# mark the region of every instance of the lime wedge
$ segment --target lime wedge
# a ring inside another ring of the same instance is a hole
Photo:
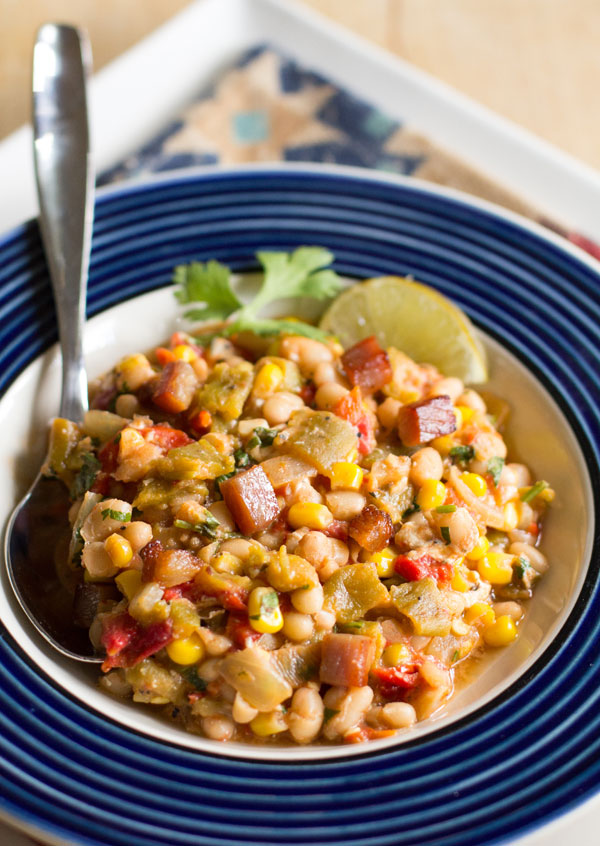
[[[431,287],[402,277],[387,276],[375,278],[354,285],[342,292],[327,310],[321,319],[320,328],[337,337],[343,346],[347,347],[364,338],[375,335],[383,347],[395,346],[417,362],[433,364],[445,375],[458,377],[469,384],[486,382],[488,376],[485,352],[473,326],[462,310]]]

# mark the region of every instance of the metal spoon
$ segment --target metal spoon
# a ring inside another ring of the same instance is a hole
[[[87,112],[86,82],[91,66],[91,51],[86,36],[71,26],[48,24],[39,29],[34,49],[33,68],[33,108],[34,158],[40,210],[40,227],[54,294],[62,359],[62,389],[59,415],[80,423],[87,408],[87,381],[83,357],[82,340],[94,202],[94,174],[91,161]],[[18,600],[29,619],[43,637],[64,655],[81,661],[98,662],[103,658],[96,654],[86,629],[74,624],[73,600],[76,584],[57,572],[55,561],[61,533],[68,532],[68,493],[63,483],[38,475],[31,488],[12,514],[5,537],[5,558],[10,581]]]

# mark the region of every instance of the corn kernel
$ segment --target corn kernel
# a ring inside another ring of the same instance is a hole
[[[176,639],[167,645],[166,651],[170,659],[174,662],[181,665],[189,665],[197,663],[202,660],[205,654],[205,649],[203,643],[196,634],[189,637]]]
[[[460,431],[462,427],[463,423],[463,415],[459,407],[455,406],[453,409],[454,414],[456,423],[456,431]]]
[[[457,405],[454,409],[455,412],[459,412],[461,416],[462,426],[469,422],[472,417],[474,413],[474,409],[464,405]]]
[[[120,391],[135,391],[155,375],[152,367],[147,357],[141,353],[137,353],[128,356],[122,359],[115,368],[117,375],[117,385]]]
[[[488,646],[497,647],[502,647],[507,645],[513,641],[517,635],[517,628],[514,621],[510,615],[503,615],[498,617],[492,625],[486,628],[483,634],[483,639]]]
[[[470,625],[476,622],[478,622],[487,627],[493,624],[496,618],[494,610],[490,604],[482,601],[479,601],[474,603],[464,611],[464,620]]]
[[[299,502],[292,505],[288,512],[288,522],[295,530],[304,527],[314,530],[322,530],[328,527],[333,520],[333,516],[330,510],[324,505],[318,503],[306,502]]]
[[[464,565],[455,567],[451,582],[451,588],[456,591],[465,592],[471,589],[471,582],[466,577]]]
[[[466,622],[458,618],[457,618],[452,621],[451,628],[451,633],[459,637],[466,635],[469,631],[469,627]]]
[[[287,730],[287,724],[283,713],[280,709],[269,712],[262,712],[256,715],[250,722],[250,727],[255,735],[261,737],[265,737],[280,733]]]
[[[447,456],[454,445],[455,447],[455,439],[450,435],[444,435],[430,441],[428,445],[435,449],[443,456]]]
[[[380,551],[370,554],[367,562],[376,564],[377,573],[380,578],[389,578],[395,574],[394,563],[397,557],[397,553],[392,550],[388,547]]]
[[[519,513],[517,505],[513,502],[507,502],[503,509],[504,527],[504,531],[508,532],[514,530],[517,526],[519,522]]]
[[[477,497],[484,497],[488,490],[487,484],[485,480],[481,475],[475,473],[463,472],[460,477],[463,482]]]
[[[142,582],[142,576],[140,572],[132,569],[133,570],[126,570],[115,577],[115,582],[123,595],[129,600],[140,590]]]
[[[477,568],[480,575],[483,579],[495,585],[505,585],[510,583],[513,577],[512,562],[514,556],[501,552],[490,552],[478,561]]]
[[[417,503],[423,511],[431,510],[443,504],[446,496],[446,486],[441,482],[434,479],[426,479],[418,492],[416,499]]]
[[[484,557],[488,550],[490,545],[488,539],[483,535],[481,535],[475,547],[471,551],[466,554],[467,559],[472,561],[476,561]]]
[[[254,382],[253,390],[254,394],[260,397],[266,396],[277,390],[284,378],[283,370],[277,365],[273,363],[267,363],[262,366],[256,375]]]
[[[547,503],[553,502],[555,498],[555,490],[549,487],[541,491],[538,495],[539,499]]]
[[[243,565],[241,560],[239,557],[228,552],[221,552],[211,560],[211,565],[216,572],[221,573],[225,573],[237,575],[243,575]]]
[[[395,643],[388,646],[383,652],[382,659],[384,664],[389,667],[409,662],[413,659],[410,651],[406,645],[402,643]]]
[[[190,363],[194,361],[198,357],[198,353],[189,344],[180,344],[175,346],[172,351],[175,359],[184,361]]]
[[[359,490],[362,484],[364,473],[361,467],[351,462],[335,462],[332,466],[332,471],[330,476],[332,489],[348,489]]]
[[[132,546],[127,539],[116,533],[112,533],[104,542],[105,549],[115,567],[123,568],[127,567],[133,556]]]
[[[267,587],[256,587],[251,591],[248,601],[248,612],[250,624],[258,633],[274,633],[281,630],[284,623],[277,594],[273,588]]]

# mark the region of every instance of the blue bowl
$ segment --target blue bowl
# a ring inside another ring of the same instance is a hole
[[[0,628],[0,810],[3,816],[56,842],[110,846],[216,846],[299,844],[363,846],[470,846],[500,842],[565,813],[600,788],[600,687],[596,665],[600,644],[597,538],[590,565],[575,607],[551,645],[508,690],[462,720],[404,745],[335,760],[290,762],[234,759],[169,745],[127,729],[82,704],[41,673],[5,629]],[[258,249],[291,249],[302,244],[323,244],[335,253],[337,272],[358,278],[389,274],[410,275],[452,297],[482,329],[515,354],[549,390],[565,414],[583,450],[598,509],[600,435],[598,377],[600,275],[590,259],[538,227],[452,193],[350,169],[276,167],[186,174],[106,191],[98,196],[89,289],[88,315],[169,283],[174,264],[216,258],[238,271],[254,269]],[[37,226],[31,222],[0,239],[0,390],[4,391],[24,368],[55,340],[54,311]]]

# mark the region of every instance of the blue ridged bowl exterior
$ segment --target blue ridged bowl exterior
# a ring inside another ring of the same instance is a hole
[[[110,846],[268,846],[298,844],[320,846],[484,846],[505,840],[566,812],[600,788],[600,600],[598,594],[598,540],[578,604],[555,641],[517,683],[491,703],[450,728],[396,748],[345,759],[286,764],[225,758],[167,745],[119,726],[69,696],[38,671],[0,626],[0,808],[5,815],[61,842]],[[600,278],[592,263],[534,229],[455,197],[393,180],[378,180],[349,171],[264,169],[257,171],[193,174],[120,189],[98,197],[89,288],[88,314],[169,283],[174,264],[216,258],[239,271],[255,268],[255,251],[321,244],[334,251],[338,273],[358,277],[408,273],[454,299],[480,327],[511,349],[552,392],[573,426],[587,460],[598,510]],[[53,306],[36,224],[28,224],[0,239],[0,391],[5,389],[20,371],[55,340]]]

